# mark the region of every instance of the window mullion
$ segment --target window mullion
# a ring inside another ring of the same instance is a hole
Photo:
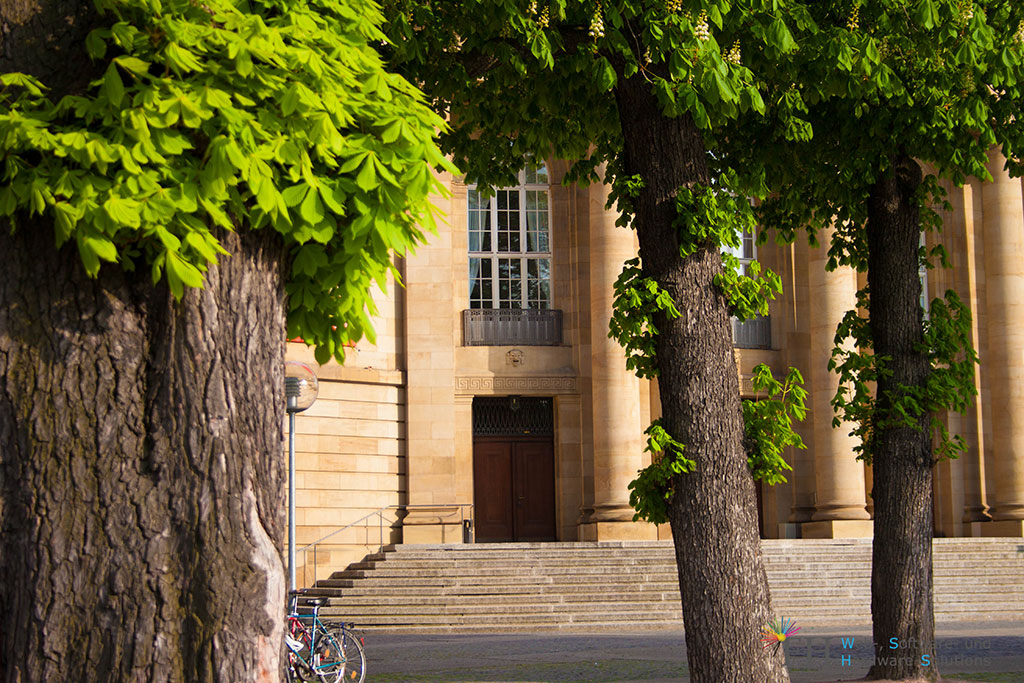
[[[492,253],[489,259],[491,263],[491,287],[492,295],[491,308],[495,309],[499,308],[498,300],[500,296],[500,275],[498,265],[498,260],[496,255]]]
[[[521,276],[520,280],[521,294],[520,298],[521,308],[524,310],[529,309],[529,269],[527,256],[520,256],[520,268]]]
[[[524,185],[519,190],[519,222],[520,244],[520,252],[525,253],[528,251],[528,237],[527,230],[528,216],[527,191]]]
[[[489,226],[491,237],[491,248],[489,256],[491,263],[491,289],[492,293],[491,308],[495,309],[499,308],[498,301],[500,294],[500,276],[496,254],[498,249],[498,226],[497,193],[495,193],[494,198],[490,203],[489,208]]]

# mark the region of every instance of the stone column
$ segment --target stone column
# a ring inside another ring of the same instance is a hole
[[[592,388],[594,500],[593,512],[581,530],[584,540],[608,540],[654,536],[653,526],[632,523],[633,510],[630,506],[628,486],[642,466],[644,424],[640,424],[639,379],[625,365],[625,352],[608,334],[614,294],[614,284],[621,272],[623,263],[636,255],[633,231],[615,226],[616,213],[605,209],[609,188],[595,183],[589,189],[591,354]]]
[[[794,243],[785,248],[786,256],[785,281],[783,287],[785,310],[783,320],[790,326],[785,337],[786,364],[797,368],[805,377],[805,384],[809,389],[811,380],[810,370],[812,366],[810,345],[811,337],[809,315],[811,301],[816,294],[810,288],[808,265],[811,249],[806,239],[797,239]],[[794,428],[806,445],[807,449],[791,449],[793,472],[787,475],[791,485],[792,499],[790,514],[785,525],[780,524],[780,538],[797,538],[802,523],[810,522],[814,512],[815,492],[816,488],[812,420],[808,418],[796,423]]]
[[[1011,178],[1003,168],[1005,161],[1001,153],[994,149],[989,152],[988,169],[994,180],[982,187],[984,218],[986,305],[988,324],[988,355],[986,365],[989,370],[992,413],[991,419],[996,472],[992,511],[993,523],[984,525],[984,535],[1024,536],[1024,208],[1021,180]]]
[[[821,246],[810,251],[808,261],[810,292],[810,338],[809,401],[813,434],[811,448],[815,462],[815,510],[811,521],[803,524],[801,530],[803,538],[867,537],[872,535],[872,524],[866,508],[864,466],[855,456],[856,439],[848,435],[852,426],[845,423],[836,428],[831,427],[833,413],[830,402],[838,386],[838,376],[828,370],[837,325],[848,310],[854,309],[856,303],[857,277],[850,267],[842,267],[832,272],[826,272],[827,252],[832,230],[819,235]]]
[[[981,233],[984,219],[981,203],[981,182],[975,178],[961,188],[954,188],[950,195],[950,202],[953,207],[953,233],[962,235],[962,258],[956,259],[953,264],[959,284],[958,291],[966,291],[965,301],[972,311],[972,330],[971,337],[974,348],[980,352],[987,340],[987,320],[984,308],[985,293],[983,271],[984,246]],[[963,495],[963,513],[961,519],[964,535],[972,536],[977,523],[990,520],[985,501],[984,474],[984,451],[990,445],[984,430],[984,421],[991,408],[986,408],[987,384],[990,380],[979,364],[974,373],[978,395],[961,423],[964,428],[963,434],[969,448],[950,467],[955,472],[959,471]]]

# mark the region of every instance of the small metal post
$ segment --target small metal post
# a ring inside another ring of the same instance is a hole
[[[318,392],[318,382],[315,374],[309,366],[297,361],[285,361],[285,385],[286,409],[289,416],[288,504],[288,572],[289,590],[293,591],[297,588],[296,575],[296,554],[295,491],[295,413],[306,410],[315,402]]]
[[[295,410],[289,410],[289,447],[288,516],[289,520],[288,533],[288,544],[289,548],[288,563],[289,591],[296,591],[296,554],[295,491]],[[293,405],[296,399],[288,396],[289,408]]]

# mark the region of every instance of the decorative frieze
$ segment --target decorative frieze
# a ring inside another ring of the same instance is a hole
[[[579,390],[577,378],[565,376],[533,376],[517,377],[485,376],[473,376],[469,377],[456,377],[456,394],[509,394],[542,395],[576,394]]]

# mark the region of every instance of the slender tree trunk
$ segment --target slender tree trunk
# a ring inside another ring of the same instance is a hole
[[[890,372],[878,380],[873,456],[874,532],[872,574],[872,607],[875,660],[868,676],[894,680],[938,676],[935,663],[932,564],[932,491],[933,462],[928,413],[917,418],[917,428],[906,426],[879,428],[877,423],[892,411],[891,397],[901,394],[901,387],[919,387],[925,383],[931,366],[927,354],[920,349],[923,335],[918,256],[921,220],[914,196],[922,180],[921,169],[914,160],[902,154],[895,159],[895,172],[879,180],[872,188],[868,208],[867,235],[869,252],[868,281],[870,296],[870,325],[875,355],[886,358],[885,366]]]
[[[223,236],[231,256],[209,272],[205,288],[175,303],[164,286],[153,287],[146,267],[129,274],[109,265],[95,281],[85,277],[73,247],[54,249],[52,227],[38,222],[21,225],[17,233],[0,226],[0,252],[6,256],[0,275],[0,554],[0,678],[7,681],[277,681],[285,581],[280,554],[284,523],[282,443],[284,334],[281,247],[270,232]]]
[[[743,433],[738,380],[726,302],[712,281],[723,267],[717,245],[707,244],[685,259],[680,256],[676,229],[671,225],[676,215],[675,198],[679,186],[709,185],[703,141],[691,117],[666,118],[642,76],[621,80],[616,93],[625,142],[625,173],[641,175],[643,187],[634,204],[643,270],[670,292],[682,316],[676,320],[657,319],[659,382],[664,428],[685,445],[687,456],[697,461],[696,471],[676,477],[669,515],[676,550],[690,672],[694,683],[740,683],[789,681],[783,653],[763,649],[759,634],[772,618],[769,592],[757,529],[756,495],[742,443]]]

